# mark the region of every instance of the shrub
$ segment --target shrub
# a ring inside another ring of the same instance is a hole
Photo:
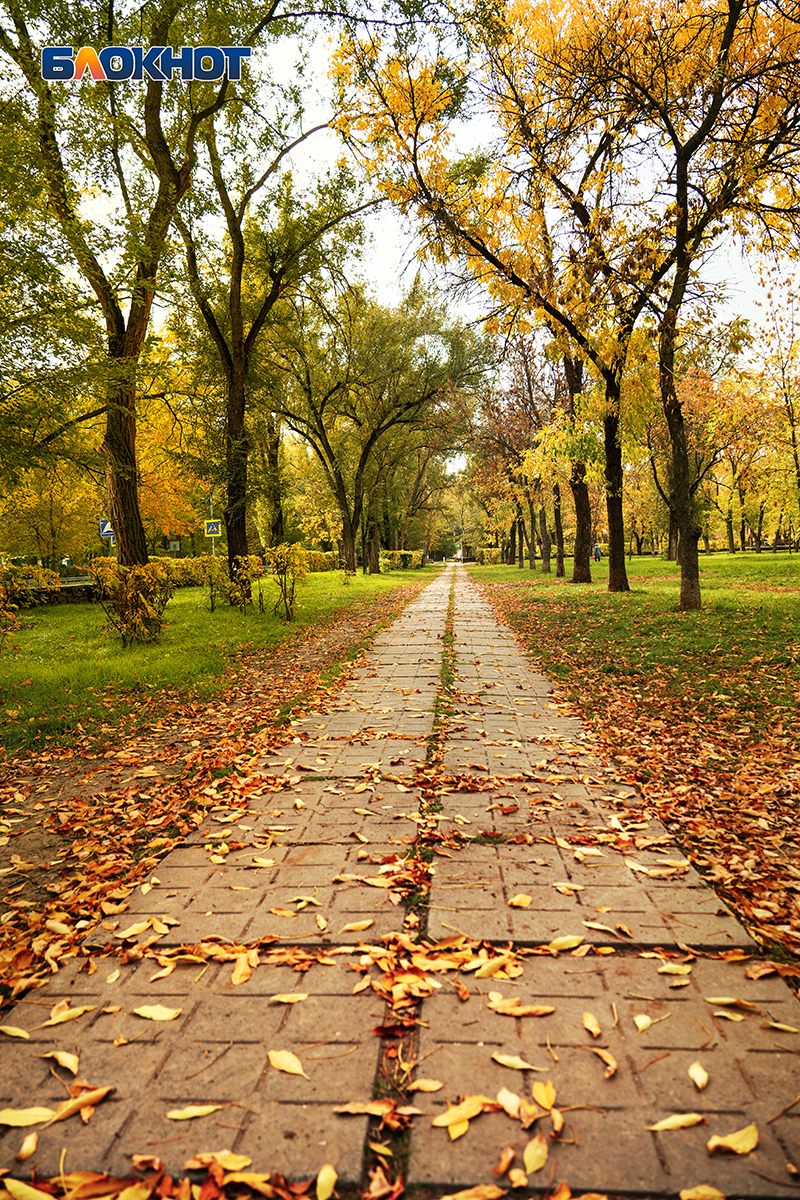
[[[289,621],[293,620],[294,615],[296,587],[308,574],[308,554],[297,544],[283,544],[267,551],[268,563],[272,571],[272,576],[279,589],[279,596],[273,608],[275,614],[283,607],[285,619]]]
[[[501,557],[501,549],[497,547],[480,547],[475,551],[476,558],[476,562],[481,565],[494,565],[500,563]]]
[[[406,550],[382,551],[380,555],[380,565],[381,571],[387,571],[405,569],[417,569],[423,567],[425,555],[423,549],[417,550]]]
[[[15,606],[11,602],[8,592],[4,584],[0,583],[0,654],[2,651],[8,636],[13,630],[16,623]]]
[[[228,595],[230,603],[235,605],[243,614],[247,607],[253,604],[253,585],[256,581],[260,580],[264,573],[264,564],[260,556],[256,555],[237,556],[234,560],[233,569],[228,582]],[[259,585],[258,592],[260,611],[264,611],[263,596]]]
[[[0,584],[8,602],[12,608],[28,608],[45,603],[57,596],[60,590],[60,579],[58,573],[48,569],[33,565],[8,564],[0,567]]]
[[[229,582],[227,564],[225,560],[209,554],[203,554],[191,559],[177,560],[191,565],[191,577],[194,585],[208,588],[208,607],[210,611],[214,612],[218,597],[227,589]]]
[[[105,558],[94,560],[91,570],[93,580],[97,588],[101,604],[111,626],[121,634],[123,648],[137,643],[148,643],[157,640],[161,633],[164,610],[175,589],[171,574],[164,561],[154,561],[142,566],[124,567],[111,560]]]
[[[338,557],[332,552],[328,552],[317,550],[305,550],[308,571],[313,572],[332,571],[336,565],[335,561]]]

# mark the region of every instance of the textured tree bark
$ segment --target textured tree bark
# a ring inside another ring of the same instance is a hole
[[[576,527],[572,583],[592,583],[590,562],[591,556],[591,506],[586,478],[586,465],[581,462],[573,462],[569,484],[573,495],[576,515]]]
[[[247,484],[249,445],[244,426],[245,400],[244,364],[234,362],[228,381],[225,451],[226,457],[226,503],[224,511],[227,539],[229,571],[233,577],[235,558],[248,555],[246,524]]]
[[[138,492],[138,475],[135,451],[136,425],[136,398],[135,385],[115,384],[111,389],[106,420],[106,429],[101,448],[106,458],[106,485],[108,513],[116,543],[117,561],[124,566],[145,564],[148,560],[147,540],[141,516]]]
[[[551,573],[551,538],[547,523],[547,516],[545,506],[541,505],[539,512],[539,521],[542,561],[542,574]]]
[[[606,500],[609,540],[609,576],[608,591],[613,592],[626,592],[630,590],[626,572],[624,535],[622,450],[619,435],[619,420],[615,410],[604,417],[604,435]]]
[[[562,579],[565,575],[563,526],[561,512],[561,498],[559,485],[556,481],[553,486],[554,508],[554,525],[556,537],[556,577]]]

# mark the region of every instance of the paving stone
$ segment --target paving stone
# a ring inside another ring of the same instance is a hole
[[[290,1180],[314,1178],[324,1164],[334,1165],[339,1177],[338,1186],[355,1186],[361,1183],[364,1144],[369,1120],[364,1117],[336,1115],[329,1104],[277,1102],[264,1097],[257,1115],[248,1115],[246,1129],[236,1141],[235,1152],[249,1155],[265,1170],[278,1172]],[[348,1101],[339,1096],[341,1104]]]

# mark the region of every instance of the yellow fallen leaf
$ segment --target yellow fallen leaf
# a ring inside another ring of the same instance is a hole
[[[374,918],[356,922],[345,925],[340,932],[352,931],[350,932],[361,932],[371,927],[375,922]]]
[[[161,1022],[171,1021],[177,1018],[183,1009],[173,1009],[160,1005],[152,1005],[150,1006],[142,1006],[133,1010],[133,1014],[137,1015],[145,1019]]]
[[[555,939],[545,946],[545,949],[555,952],[574,949],[584,941],[583,935],[574,935],[572,936],[563,936]]]
[[[782,1032],[794,1034],[800,1033],[798,1029],[789,1025],[771,1021],[762,1023],[761,1028],[771,1028]]]
[[[556,1097],[556,1089],[551,1081],[537,1081],[533,1083],[532,1090],[533,1100],[542,1108],[549,1111],[553,1107]]]
[[[744,1014],[730,1011],[725,1009],[721,1009],[712,1011],[712,1016],[722,1018],[732,1022],[741,1022],[746,1019]]]
[[[261,868],[268,868],[276,865],[276,859],[268,859],[261,857],[253,857],[252,864]]]
[[[665,1118],[646,1128],[651,1131],[665,1131],[683,1129],[700,1123],[704,1123],[706,1118],[700,1114],[696,1113],[678,1113]]]
[[[79,1067],[79,1059],[78,1055],[64,1051],[54,1051],[41,1056],[44,1058],[54,1058],[60,1066],[70,1071],[73,1075],[77,1075]]]
[[[462,1120],[449,1125],[447,1128],[451,1142],[455,1140],[467,1133],[469,1128],[469,1120]]]
[[[528,1142],[523,1151],[523,1164],[528,1175],[535,1173],[542,1169],[547,1161],[548,1155],[548,1147],[547,1138],[540,1132]]]
[[[515,1120],[519,1118],[521,1100],[518,1094],[513,1093],[508,1089],[504,1087],[498,1091],[496,1099],[498,1103],[508,1116]]]
[[[59,1108],[43,1125],[44,1129],[57,1122],[67,1119],[73,1115],[87,1108],[93,1108],[109,1094],[116,1090],[113,1085],[90,1090],[61,1104]]]
[[[723,1193],[716,1188],[708,1185],[699,1185],[691,1188],[682,1190],[679,1194],[680,1200],[727,1200],[726,1194]]]
[[[495,1185],[479,1185],[474,1187],[444,1196],[440,1200],[498,1200],[507,1193],[503,1190]]]
[[[201,1169],[217,1162],[225,1171],[241,1171],[246,1167],[252,1165],[252,1159],[246,1155],[236,1154],[230,1151],[224,1150],[215,1152],[198,1152],[183,1164],[183,1170]]]
[[[555,1134],[558,1135],[562,1130],[564,1126],[564,1118],[562,1113],[555,1107],[550,1110],[550,1114]]]
[[[38,1132],[34,1131],[27,1135],[24,1139],[19,1151],[16,1156],[17,1161],[25,1161],[35,1153],[38,1143]]]
[[[618,1065],[614,1057],[608,1050],[597,1047],[587,1047],[585,1048],[601,1058],[606,1065],[606,1069],[603,1076],[607,1079],[612,1077],[616,1072]]]
[[[759,1138],[757,1127],[754,1123],[742,1129],[726,1136],[714,1136],[706,1143],[708,1152],[713,1153],[718,1150],[730,1151],[739,1155],[748,1153],[757,1147]]]
[[[281,1050],[268,1050],[268,1056],[269,1060],[274,1069],[287,1073],[302,1076],[307,1079],[311,1078],[305,1073],[301,1062],[298,1057],[289,1051]]]
[[[308,993],[284,993],[273,995],[270,999],[269,1003],[295,1004],[308,998]]]
[[[318,927],[321,931],[326,931],[328,927],[328,923],[326,919],[319,914],[315,914],[315,920]]]
[[[14,1200],[53,1200],[51,1195],[22,1181],[15,1180],[10,1177],[4,1177],[2,1183],[5,1188]]]
[[[692,969],[692,964],[666,964],[658,969],[658,974],[677,975],[687,975],[691,973]]]
[[[0,1032],[10,1037],[25,1039],[29,1039],[30,1035],[27,1031],[15,1026],[4,1026],[0,1026]]]
[[[338,1174],[333,1166],[329,1164],[325,1164],[321,1168],[318,1174],[316,1182],[316,1192],[317,1200],[329,1200],[334,1190],[338,1178]]]
[[[599,1023],[596,1017],[590,1012],[587,1011],[583,1013],[582,1022],[587,1031],[595,1038],[600,1037],[602,1031]]]
[[[734,1007],[748,1011],[760,1013],[760,1008],[756,1004],[733,997],[703,997],[707,1002],[713,1005]]]
[[[151,925],[150,918],[144,921],[135,923],[123,931],[114,933],[114,936],[119,939],[124,939],[137,936],[149,929]]]
[[[389,1147],[381,1143],[371,1142],[367,1142],[369,1148],[378,1154],[384,1157],[393,1157],[393,1152]]]
[[[432,1125],[438,1127],[446,1127],[471,1119],[482,1112],[485,1103],[492,1103],[484,1097],[479,1095],[470,1095],[458,1104],[453,1106],[433,1119]]]
[[[183,1108],[170,1110],[165,1114],[167,1119],[174,1120],[189,1120],[205,1116],[221,1109],[224,1106],[217,1104],[209,1104],[205,1105],[190,1105]]]
[[[475,972],[475,978],[490,978],[498,973],[511,963],[514,959],[514,955],[509,953],[500,955],[495,958],[490,959],[480,965]]]
[[[646,1014],[635,1014],[633,1018],[635,1024],[638,1032],[644,1032],[653,1024],[653,1020]]]
[[[508,901],[508,906],[518,908],[528,908],[532,902],[532,896],[523,893],[516,895]]]
[[[408,1086],[407,1091],[418,1091],[430,1093],[438,1091],[444,1086],[442,1082],[434,1079],[421,1078],[416,1080]]]
[[[51,1017],[38,1028],[42,1028],[56,1026],[71,1020],[78,1018],[87,1012],[95,1009],[96,1005],[84,1005],[74,1009],[70,1008],[63,1008],[55,1015],[51,1015]]]
[[[501,1065],[514,1069],[521,1070],[544,1070],[541,1068],[537,1068],[520,1057],[496,1053],[492,1055],[492,1059]]]
[[[694,1083],[698,1090],[702,1090],[707,1086],[709,1079],[708,1073],[704,1069],[699,1061],[695,1061],[688,1069],[688,1073],[690,1078]]]
[[[509,1178],[512,1188],[523,1188],[528,1186],[528,1177],[522,1169],[517,1167],[511,1167],[508,1172]]]
[[[515,1151],[513,1146],[507,1145],[500,1153],[499,1161],[492,1169],[492,1173],[500,1177],[508,1171],[515,1158]]]
[[[252,972],[247,953],[236,955],[234,967],[231,978],[231,984],[235,986],[246,982],[251,978]]]
[[[25,1127],[46,1121],[54,1115],[54,1110],[42,1107],[34,1107],[25,1109],[0,1109],[0,1125],[5,1125],[13,1127]]]

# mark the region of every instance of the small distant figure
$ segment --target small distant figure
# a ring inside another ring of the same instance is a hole
[[[593,550],[593,558],[595,562],[599,562],[602,557],[602,551],[599,543],[595,543]]]

